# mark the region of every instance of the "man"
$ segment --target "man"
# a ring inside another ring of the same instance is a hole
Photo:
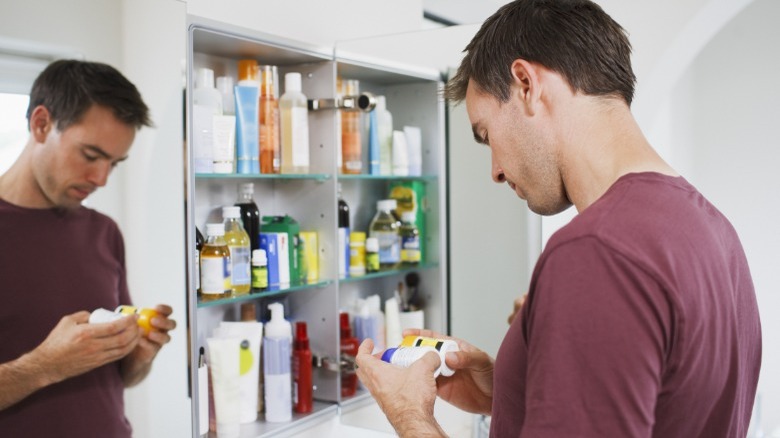
[[[497,183],[506,182],[533,211],[550,216],[574,205],[580,214],[551,238],[537,263],[520,315],[513,321],[495,359],[460,340],[461,352],[447,354],[446,364],[457,371],[451,378],[432,379],[440,359],[431,353],[407,369],[394,368],[371,355],[371,340],[364,342],[357,357],[358,374],[401,436],[435,436],[444,435],[432,415],[436,395],[470,412],[492,414],[491,437],[745,437],[759,374],[761,350],[760,324],[754,290],[744,252],[734,230],[726,218],[658,155],[645,139],[630,112],[635,80],[630,63],[630,45],[623,29],[595,4],[587,0],[516,0],[487,20],[466,49],[467,53],[446,91],[451,100],[465,100],[475,139],[491,148],[492,176]]]
[[[135,315],[108,323],[88,324],[89,312],[98,308],[115,309],[119,304],[131,304],[127,286],[122,235],[113,220],[80,204],[96,189],[105,185],[113,168],[126,158],[137,129],[150,125],[148,110],[135,86],[111,66],[97,63],[66,60],[51,63],[34,82],[27,114],[30,137],[18,160],[0,179],[0,233],[3,237],[3,249],[0,253],[1,304],[0,311],[0,430],[3,436],[30,437],[70,436],[131,437],[132,429],[124,415],[123,388],[137,384],[146,376],[159,349],[171,339],[167,332],[175,328],[175,321],[168,318],[172,309],[164,304],[155,307],[159,315],[151,320],[153,330],[144,337]]]

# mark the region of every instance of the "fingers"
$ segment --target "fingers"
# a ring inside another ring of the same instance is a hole
[[[485,352],[478,350],[476,351],[466,351],[448,352],[445,357],[445,361],[448,367],[454,370],[461,369],[483,370],[491,368],[493,365],[493,359]]]
[[[369,338],[363,341],[360,345],[358,351],[358,358],[362,355],[368,355],[370,356],[373,350],[374,346],[373,340]]]
[[[438,369],[441,364],[441,359],[438,353],[434,351],[430,351],[422,356],[423,357],[413,363],[411,367],[423,367],[424,370],[432,374]]]
[[[163,304],[159,304],[153,309],[159,314],[165,316],[169,316],[172,314],[173,310],[170,306]]]
[[[68,315],[67,315],[61,319],[77,324],[82,324],[87,323],[89,319],[90,313],[86,311],[81,311]]]
[[[156,316],[151,319],[150,323],[151,323],[152,327],[159,331],[163,332],[167,332],[175,329],[177,325],[175,320],[167,318],[167,316]]]
[[[124,331],[135,328],[137,325],[138,315],[129,315],[111,322],[90,324],[84,327],[85,332],[91,336],[98,338],[114,336]]]
[[[405,329],[403,332],[403,336],[418,336],[434,338],[443,339],[455,339],[450,337],[428,329],[419,329],[413,328],[415,329]]]

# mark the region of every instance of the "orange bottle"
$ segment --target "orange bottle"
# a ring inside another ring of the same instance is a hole
[[[342,164],[342,174],[360,174],[362,170],[362,148],[360,122],[361,113],[355,110],[351,111],[342,110],[341,115]],[[355,80],[343,80],[343,95],[348,96],[356,96],[359,92],[359,81]]]
[[[260,172],[265,174],[276,173],[280,173],[281,167],[281,154],[279,108],[278,101],[275,94],[274,72],[275,66],[264,65],[260,66],[261,80],[259,117]]]

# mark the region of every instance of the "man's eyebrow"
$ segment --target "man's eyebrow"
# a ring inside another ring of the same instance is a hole
[[[472,124],[472,131],[474,138],[475,141],[480,144],[486,144],[485,141],[478,133],[479,123],[474,123],[476,124]]]
[[[101,156],[102,158],[114,161],[115,162],[120,162],[125,160],[129,157],[126,156],[117,158],[116,159],[99,147],[95,145],[87,144],[82,145],[91,152],[95,153]]]

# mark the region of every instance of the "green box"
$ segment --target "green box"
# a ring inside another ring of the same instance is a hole
[[[300,284],[300,270],[298,254],[298,247],[300,227],[298,222],[289,215],[283,216],[262,216],[261,232],[278,232],[287,233],[289,238],[288,240],[289,244],[288,252],[289,256],[290,278],[291,285]]]
[[[420,241],[421,263],[425,263],[427,259],[427,240],[426,217],[425,211],[428,204],[426,194],[426,186],[424,181],[392,181],[389,186],[389,199],[395,199],[397,202],[396,216],[400,219],[402,213],[408,211],[413,211],[415,214],[415,224],[419,230]]]

